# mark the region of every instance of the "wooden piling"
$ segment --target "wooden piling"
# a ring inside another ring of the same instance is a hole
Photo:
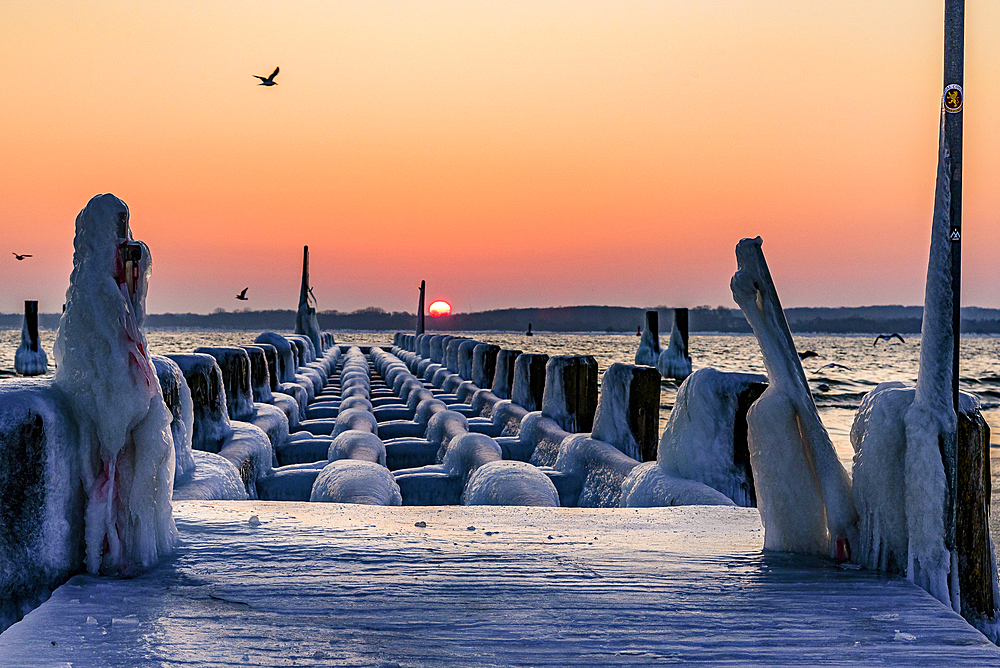
[[[511,390],[511,400],[529,411],[541,410],[544,396],[546,364],[549,358],[547,354],[520,354],[515,361],[514,381]]]
[[[546,365],[545,378],[545,388],[540,408],[544,414],[557,422],[561,428],[571,433],[590,432],[593,428],[593,423],[598,401],[598,364],[592,355],[561,355],[549,358]],[[659,391],[659,374],[657,373],[657,391]]]
[[[495,371],[493,379],[492,393],[499,398],[507,400],[511,399],[511,393],[514,380],[516,358],[521,355],[523,351],[508,349],[502,349],[498,351],[495,363]]]
[[[688,344],[689,340],[689,308],[674,308],[674,325],[679,332],[683,345],[684,356],[689,358],[689,348]]]
[[[976,626],[982,628],[976,621],[996,621],[998,617],[997,602],[994,597],[996,573],[992,554],[989,524],[989,506],[991,498],[990,445],[990,429],[979,410],[960,410],[958,418],[956,486],[948,491],[952,494],[955,522],[955,547],[958,557],[958,577],[961,596],[961,615]]]
[[[420,335],[425,333],[425,281],[421,280],[419,291],[419,296],[416,329],[416,334]]]
[[[29,349],[33,352],[37,352],[39,348],[38,323],[38,301],[34,300],[26,300],[24,303],[24,321],[28,336],[29,342]]]
[[[645,328],[650,334],[653,344],[653,352],[658,355],[661,349],[660,349],[658,329],[658,311],[654,310],[645,311]]]

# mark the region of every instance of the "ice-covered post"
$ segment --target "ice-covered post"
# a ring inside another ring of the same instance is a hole
[[[592,438],[610,443],[630,457],[644,462],[656,460],[659,433],[660,375],[654,368],[643,365],[630,365],[615,362],[606,370],[602,380],[600,404],[593,426]]]
[[[598,401],[598,367],[595,358],[590,355],[561,355],[549,358],[546,364],[544,388],[541,409],[543,414],[558,423],[561,428],[571,433],[591,432]],[[660,375],[657,373],[657,389]]]
[[[964,72],[964,0],[945,0],[944,61],[944,106],[943,141],[951,162],[946,167],[946,177],[950,186],[949,227],[951,282],[953,299],[952,308],[952,325],[954,333],[952,388],[953,404],[957,413],[959,406],[960,304],[961,285],[962,183]]]
[[[425,333],[425,282],[423,279],[420,284],[416,328],[416,334],[420,335]]]
[[[662,376],[682,380],[691,374],[692,364],[688,351],[688,308],[674,308],[673,313],[673,324],[669,341],[668,347],[659,354],[656,365]]]
[[[170,428],[172,416],[164,403],[156,372],[148,354],[142,328],[148,283],[152,265],[148,246],[131,238],[126,204],[111,194],[94,196],[77,218],[72,275],[54,349],[56,365],[55,386],[69,398],[80,436],[79,453],[82,482],[88,494],[85,517],[86,566],[89,572],[133,574],[172,550],[176,536],[171,507],[175,457]]]
[[[25,302],[21,341],[15,353],[14,364],[15,371],[19,374],[26,376],[34,376],[43,374],[47,372],[47,356],[43,348],[39,346],[38,325],[38,302],[33,300],[26,300]]]
[[[851,494],[851,479],[839,462],[831,440],[818,414],[761,248],[762,240],[758,238],[740,240],[736,248],[738,268],[731,281],[732,292],[753,330],[761,350],[770,385],[751,408],[747,417],[749,447],[759,511],[765,528],[764,545],[766,549],[849,557],[850,544],[855,540],[857,515]]]
[[[650,366],[656,367],[657,363],[661,351],[659,343],[658,326],[658,312],[654,310],[645,311],[645,326],[642,332],[640,343],[635,356],[635,364]]]
[[[519,350],[506,349],[502,349],[498,351],[495,363],[495,370],[493,378],[492,393],[499,398],[506,400],[512,399],[511,395],[514,379],[516,359],[523,353]]]
[[[542,406],[545,387],[545,379],[546,365],[549,359],[547,354],[531,354],[523,353],[516,358],[514,365],[514,379],[511,388],[511,400],[530,412],[540,410]]]
[[[318,355],[324,349],[315,307],[310,304],[310,299],[316,300],[312,295],[309,282],[309,253],[307,244],[303,251],[303,264],[299,303],[296,318],[295,333],[307,336],[312,342]]]

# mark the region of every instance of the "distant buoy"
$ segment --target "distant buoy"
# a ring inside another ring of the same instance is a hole
[[[531,323],[529,323],[528,328],[526,334],[526,336],[533,336]]]

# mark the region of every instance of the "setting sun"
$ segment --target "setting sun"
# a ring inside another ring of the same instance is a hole
[[[446,316],[451,314],[451,306],[447,301],[438,300],[431,303],[428,310],[430,315],[433,317],[437,317]]]

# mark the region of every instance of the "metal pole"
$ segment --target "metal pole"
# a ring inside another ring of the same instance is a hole
[[[951,193],[950,224],[952,285],[954,350],[953,355],[953,402],[957,414],[959,405],[959,375],[961,307],[962,169],[964,87],[964,25],[965,11],[964,0],[945,0],[944,45],[944,95],[946,146],[950,157],[950,189]]]

